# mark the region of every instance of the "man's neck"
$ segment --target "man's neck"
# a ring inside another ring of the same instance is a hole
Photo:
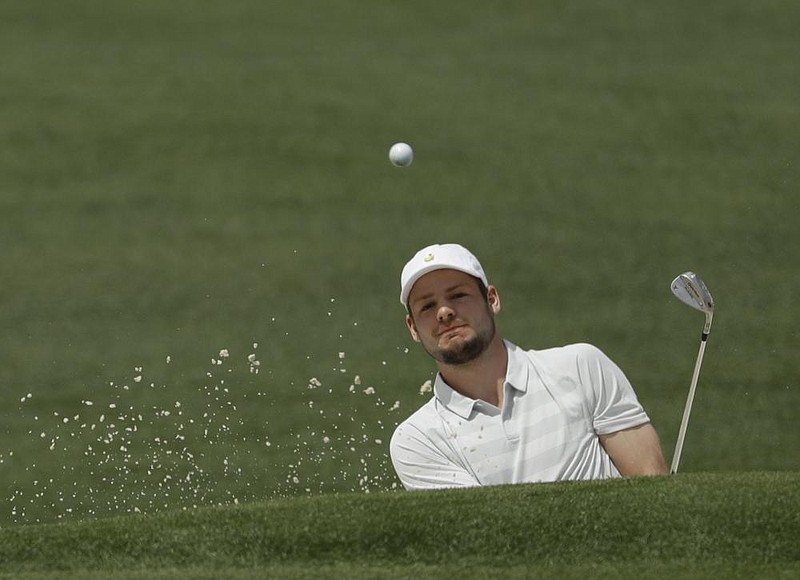
[[[439,363],[439,371],[446,383],[454,390],[464,396],[485,401],[499,408],[503,406],[504,383],[507,371],[508,355],[505,344],[500,336],[496,335],[486,350],[477,358],[471,362],[459,365],[450,365]]]

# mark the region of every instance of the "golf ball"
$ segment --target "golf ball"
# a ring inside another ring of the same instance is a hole
[[[392,164],[399,167],[404,167],[409,165],[412,163],[414,155],[411,146],[406,143],[400,142],[392,145],[389,151],[389,158]]]

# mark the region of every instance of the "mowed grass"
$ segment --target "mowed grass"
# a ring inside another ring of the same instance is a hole
[[[719,304],[682,461],[682,471],[797,470],[798,359],[795,354],[800,236],[797,222],[800,72],[791,56],[800,53],[798,4],[790,1],[697,3],[498,2],[373,4],[347,0],[330,6],[304,1],[281,4],[237,0],[230,2],[4,2],[0,8],[0,325],[0,526],[333,492],[384,491],[397,483],[385,456],[392,427],[424,401],[418,387],[432,376],[433,364],[408,338],[397,299],[398,271],[413,252],[428,242],[461,241],[478,253],[502,296],[501,331],[522,346],[535,349],[584,340],[600,346],[625,369],[672,455],[703,318],[671,298],[667,286],[674,275],[692,268],[704,277]],[[412,143],[418,156],[410,169],[394,169],[385,158],[389,146],[400,139]]]
[[[219,577],[250,578],[259,574],[293,578],[381,578],[438,577],[456,571],[484,578],[545,576],[599,578],[718,577],[747,578],[788,577],[800,571],[800,551],[796,539],[800,529],[798,478],[796,473],[698,474],[637,480],[516,486],[428,493],[343,494],[271,501],[235,507],[214,508],[52,525],[19,526],[0,531],[0,572],[22,578],[73,577],[191,577],[202,578]]]

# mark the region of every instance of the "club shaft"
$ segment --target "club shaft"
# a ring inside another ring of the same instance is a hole
[[[676,473],[679,465],[687,428],[697,385],[705,349],[707,343],[708,333],[704,332],[701,339],[699,350],[685,407],[681,423],[675,450],[672,461],[671,469],[671,473]]]

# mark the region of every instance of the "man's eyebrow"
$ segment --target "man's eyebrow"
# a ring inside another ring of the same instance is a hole
[[[409,304],[414,305],[420,302],[425,301],[429,299],[433,296],[434,292],[431,292],[424,294],[413,299]]]
[[[464,286],[468,286],[470,284],[467,282],[460,282],[455,284],[444,289],[445,294],[452,292]],[[436,293],[432,291],[415,298],[411,302],[411,304],[415,304],[429,299]]]

